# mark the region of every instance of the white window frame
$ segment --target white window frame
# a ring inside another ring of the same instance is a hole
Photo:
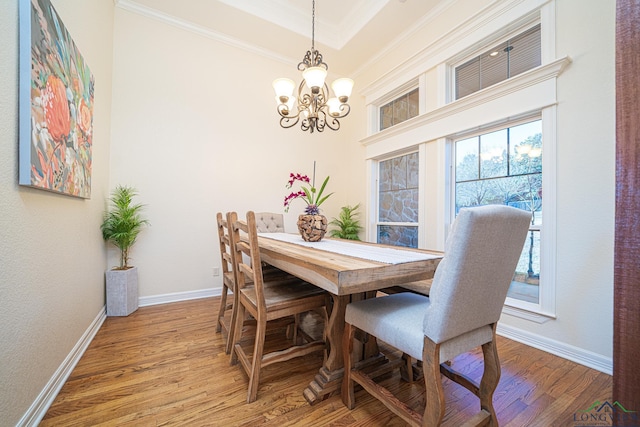
[[[518,25],[510,28],[510,31],[506,34],[499,33],[488,39],[484,40],[480,47],[476,47],[470,51],[466,51],[454,57],[448,62],[447,71],[448,75],[447,98],[450,102],[456,101],[455,97],[456,81],[455,72],[456,68],[479,56],[493,47],[509,40],[540,24],[541,26],[541,63],[544,64],[543,41],[541,20],[539,16],[530,16]]]
[[[418,88],[418,99],[419,104],[418,115],[424,112],[424,84],[421,84],[421,78],[414,78],[402,85],[391,91],[368,106],[369,110],[369,134],[382,132],[395,126],[391,126],[383,130],[380,130],[380,111],[381,107],[410,92]]]
[[[533,303],[513,298],[507,297],[503,312],[541,323],[555,316],[555,231],[554,227],[556,214],[555,181],[555,111],[556,107],[552,106],[535,113],[512,119],[479,127],[469,131],[460,132],[448,139],[450,180],[448,180],[447,203],[450,215],[449,224],[455,219],[455,141],[512,127],[525,123],[541,119],[542,135],[542,186],[544,194],[543,205],[543,224],[539,226],[533,226],[529,229],[540,228],[540,271],[538,303]]]
[[[374,183],[371,188],[370,196],[368,205],[370,209],[366,240],[370,242],[377,242],[378,232],[378,226],[382,225],[399,226],[415,226],[418,230],[418,247],[424,247],[425,236],[424,225],[424,206],[425,200],[423,188],[424,170],[424,151],[423,147],[412,147],[412,148],[374,159],[370,163],[371,178]],[[418,175],[418,222],[379,222],[379,185],[380,184],[379,167],[381,162],[404,156],[412,153],[417,153],[419,166]]]

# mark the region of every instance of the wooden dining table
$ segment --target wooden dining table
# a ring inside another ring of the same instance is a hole
[[[351,301],[374,296],[378,290],[411,282],[422,281],[432,278],[436,268],[442,257],[443,252],[391,246],[337,239],[324,239],[320,242],[304,242],[299,235],[280,233],[259,234],[258,241],[262,261],[296,276],[329,292],[333,302],[325,328],[325,336],[327,343],[327,355],[319,372],[302,393],[310,405],[340,391],[343,374],[343,366],[342,337],[344,329],[346,305]],[[362,348],[362,356],[377,352],[377,344],[373,343],[374,348]]]

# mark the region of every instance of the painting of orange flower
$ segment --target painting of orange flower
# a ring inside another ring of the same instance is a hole
[[[82,198],[90,198],[93,134],[94,77],[50,0],[20,0],[20,151],[19,184]]]

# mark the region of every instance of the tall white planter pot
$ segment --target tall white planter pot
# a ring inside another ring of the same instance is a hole
[[[107,316],[127,316],[138,309],[138,277],[137,266],[126,270],[110,270],[106,272],[107,306]]]

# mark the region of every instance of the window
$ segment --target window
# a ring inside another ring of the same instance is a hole
[[[379,162],[378,210],[377,227],[377,242],[392,245],[418,248],[418,220],[419,184],[418,180],[419,170],[419,154],[415,152]]]
[[[455,99],[458,99],[541,65],[541,39],[540,24],[494,47],[465,63],[455,68]]]
[[[419,93],[417,88],[380,107],[380,130],[383,130],[392,126],[400,123],[418,115],[419,106],[418,93]]]
[[[542,120],[536,120],[455,141],[455,215],[461,208],[491,204],[503,204],[530,211],[533,216],[529,234],[522,252],[507,297],[539,305],[540,297],[539,286],[541,261],[540,256],[540,237],[543,217],[542,180]]]

